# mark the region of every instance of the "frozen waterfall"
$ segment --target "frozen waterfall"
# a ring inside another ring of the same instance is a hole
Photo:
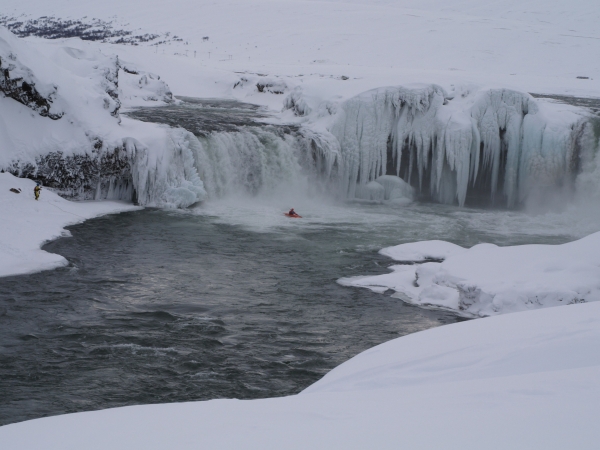
[[[362,192],[368,184],[383,175],[396,175],[420,191],[421,195],[445,203],[464,205],[468,198],[487,196],[488,201],[513,207],[523,202],[535,190],[554,188],[569,189],[573,186],[584,153],[593,154],[598,145],[598,138],[593,136],[593,127],[587,118],[571,109],[537,101],[528,94],[504,89],[492,89],[471,93],[467,91],[450,95],[438,85],[411,87],[382,88],[364,93],[345,102],[338,112],[331,130],[340,143],[341,187],[351,198]]]
[[[450,95],[438,85],[376,89],[345,101],[327,119],[327,127],[320,123],[322,116],[301,126],[230,123],[212,130],[194,129],[194,109],[185,110],[188,130],[172,127],[178,124],[171,111],[153,110],[153,120],[170,125],[158,125],[160,133],[144,144],[134,139],[124,139],[124,149],[131,163],[131,182],[103,182],[95,198],[131,195],[131,183],[138,203],[147,205],[185,207],[208,198],[216,199],[227,195],[293,192],[407,205],[415,196],[445,203],[493,204],[514,207],[541,193],[570,192],[577,186],[589,186],[598,176],[596,157],[600,135],[598,124],[582,110],[564,105],[539,101],[527,94],[503,89],[457,92]]]
[[[316,194],[334,190],[336,183],[332,183],[335,159],[330,150],[322,151],[320,136],[307,132],[292,131],[284,132],[273,126],[244,127],[234,131],[219,131],[197,135],[181,128],[161,127],[166,134],[165,138],[147,145],[130,138],[125,141],[125,147],[131,159],[132,179],[137,202],[144,205],[175,207],[186,207],[208,198],[216,199],[231,195],[258,195],[266,193],[282,192]],[[97,198],[108,198],[104,195]]]

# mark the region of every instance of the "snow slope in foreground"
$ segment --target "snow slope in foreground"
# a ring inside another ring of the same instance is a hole
[[[43,448],[47,450],[192,449],[459,449],[596,449],[600,433],[597,424],[600,404],[600,302],[505,315],[440,327],[400,338],[370,349],[337,368],[301,394],[287,397],[246,401],[224,400],[129,407],[51,417],[0,427],[0,440],[3,450],[14,450]]]
[[[39,248],[46,242],[70,234],[62,228],[100,215],[139,209],[131,204],[116,201],[74,202],[68,201],[47,189],[43,189],[39,201],[34,200],[33,190],[35,183],[31,180],[17,178],[7,173],[0,173],[0,204],[2,226],[0,236],[0,276],[15,275],[56,268],[67,264],[67,260],[60,255],[45,252]],[[10,192],[10,188],[21,189],[21,193],[17,194]]]
[[[468,250],[445,241],[427,241],[405,244],[383,249],[381,253],[405,264],[391,266],[392,274],[343,278],[337,281],[342,285],[368,288],[376,292],[395,291],[394,296],[416,305],[454,310],[467,317],[478,317],[545,307],[600,300],[600,231],[579,240],[561,245],[530,245],[499,247],[493,244],[479,244]],[[425,262],[432,259],[445,261]]]

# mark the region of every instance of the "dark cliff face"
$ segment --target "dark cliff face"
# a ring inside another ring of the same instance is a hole
[[[87,154],[66,156],[61,152],[51,152],[36,159],[35,163],[28,163],[16,162],[6,170],[16,176],[34,179],[40,181],[46,186],[52,187],[63,197],[81,200],[107,198],[107,196],[124,200],[133,200],[133,186],[130,156],[124,147],[106,148],[100,140],[96,139],[92,144],[93,150]],[[129,188],[120,193],[110,194],[111,185]]]
[[[47,96],[43,96],[36,88],[35,83],[31,79],[26,80],[24,76],[14,75],[13,73],[17,67],[16,57],[12,53],[4,58],[0,58],[0,91],[6,96],[19,102],[35,111],[42,116],[55,120],[60,119],[64,113],[60,112],[56,113],[51,111],[52,103],[53,99],[56,94],[56,88]]]

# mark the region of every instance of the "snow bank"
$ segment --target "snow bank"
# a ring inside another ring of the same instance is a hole
[[[453,255],[463,252],[464,248],[448,242],[435,240],[408,243],[382,249],[378,252],[397,261],[409,263],[421,263],[430,260],[444,260]]]
[[[453,310],[466,317],[479,317],[568,304],[600,301],[600,231],[580,240],[561,245],[530,245],[501,247],[491,244],[479,244],[468,250],[450,243],[441,241],[427,241],[401,245],[385,249],[380,252],[398,261],[421,263],[429,259],[444,259],[444,262],[427,262],[415,265],[391,265],[392,273],[376,276],[343,278],[337,281],[342,285],[368,288],[376,292],[395,291],[394,296],[415,305]]]
[[[600,434],[596,423],[600,408],[600,303],[568,306],[501,316],[449,325],[402,337],[368,350],[338,367],[299,395],[280,398],[241,401],[233,399],[158,405],[135,406],[51,417],[0,427],[0,439],[4,450],[39,448],[50,450],[161,449],[308,449],[393,449],[404,448],[435,449],[572,449],[595,450]]]
[[[43,270],[53,269],[67,264],[67,260],[59,255],[45,252],[39,248],[48,241],[70,234],[63,227],[81,222],[87,219],[106,214],[140,209],[130,204],[112,201],[92,202],[70,202],[60,197],[49,189],[43,188],[39,201],[34,200],[33,189],[36,183],[30,180],[17,178],[7,173],[0,173],[0,207],[2,219],[2,231],[0,235],[0,276],[18,275]],[[11,188],[22,191],[18,194],[10,191]]]

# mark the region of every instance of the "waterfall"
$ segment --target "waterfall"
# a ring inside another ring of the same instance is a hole
[[[101,178],[97,185],[95,198],[133,198],[143,205],[185,207],[206,199],[217,199],[228,195],[297,192],[341,198],[405,204],[417,196],[449,204],[482,203],[514,207],[557,191],[568,192],[600,186],[600,165],[597,160],[600,137],[598,122],[581,111],[541,102],[527,94],[501,89],[449,94],[439,86],[429,85],[409,88],[401,87],[376,89],[347,100],[331,113],[326,126],[315,126],[309,122],[300,127],[230,123],[212,130],[194,129],[193,109],[182,111],[167,111],[163,120],[154,109],[153,120],[166,121],[169,125],[154,125],[152,138],[141,141],[131,138],[124,139],[123,152],[129,160],[131,173]],[[172,127],[180,122],[174,114],[183,114],[190,131]]]
[[[151,206],[184,207],[206,199],[216,199],[231,195],[257,195],[284,191],[317,194],[325,192],[334,193],[336,184],[335,170],[337,163],[336,153],[339,146],[333,136],[318,135],[308,130],[298,131],[269,126],[240,126],[237,130],[195,134],[181,128],[162,127],[166,137],[147,145],[131,138],[126,139],[124,145],[132,162],[132,179],[138,203]]]

